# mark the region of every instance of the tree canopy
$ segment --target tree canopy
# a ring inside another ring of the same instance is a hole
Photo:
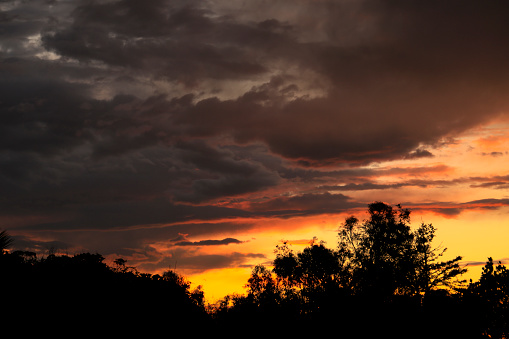
[[[447,250],[436,247],[432,244],[435,234],[435,228],[430,224],[422,224],[413,232],[410,226],[410,211],[399,206],[397,210],[382,202],[375,202],[368,206],[369,218],[362,223],[355,217],[348,217],[339,232],[338,252],[343,257],[351,277],[351,289],[356,293],[365,293],[372,296],[385,297],[396,294],[403,295],[422,295],[438,288],[455,288],[459,286],[459,277],[467,271],[459,265],[462,257],[458,256],[451,260],[445,261],[438,261]]]
[[[171,270],[166,271],[161,275],[144,274],[126,266],[126,260],[122,259],[115,260],[115,266],[111,267],[104,262],[105,258],[97,253],[80,253],[72,256],[51,254],[45,257],[39,257],[33,252],[22,251],[4,252],[0,255],[0,273],[2,292],[13,298],[2,298],[2,310],[7,313],[2,318],[5,324],[22,321],[30,326],[22,330],[25,336],[48,334],[60,336],[91,335],[143,335],[160,334],[162,328],[174,328],[175,334],[194,323],[200,323],[204,326],[210,326],[210,317],[205,310],[203,291],[199,288],[190,291],[190,283],[182,276]]]
[[[317,329],[327,333],[332,330],[347,337],[436,338],[509,338],[509,271],[500,261],[497,265],[489,258],[478,281],[467,284],[461,277],[466,271],[460,255],[443,261],[447,248],[433,244],[436,229],[433,225],[422,223],[417,227],[410,227],[410,210],[380,202],[368,205],[367,218],[362,221],[353,216],[346,218],[338,229],[337,246],[329,248],[326,243],[315,238],[302,251],[296,252],[287,240],[275,246],[275,257],[270,266],[256,265],[246,283],[246,294],[228,295],[215,306],[205,304],[202,287],[190,291],[191,283],[171,269],[160,275],[141,273],[121,258],[115,260],[110,268],[101,254],[81,253],[73,256],[52,254],[40,258],[31,251],[7,251],[13,240],[7,232],[0,232],[0,269],[3,293],[17,296],[12,303],[3,298],[2,307],[9,312],[5,319],[31,319],[34,328],[46,328],[57,321],[63,332],[73,329],[91,333],[105,328],[118,335],[133,334],[148,335],[147,327],[191,328],[194,334],[200,330],[206,334],[244,331],[256,324],[271,324],[271,334],[303,337],[316,334]]]
[[[443,259],[447,248],[433,244],[436,229],[433,225],[423,223],[415,229],[410,226],[410,211],[398,205],[394,207],[382,202],[375,202],[368,205],[367,218],[362,221],[353,216],[346,218],[338,230],[338,242],[336,247],[328,248],[324,242],[314,240],[300,252],[294,251],[287,240],[277,245],[271,269],[262,265],[255,266],[247,285],[247,294],[226,297],[223,306],[215,316],[220,319],[235,319],[233,323],[245,325],[242,320],[247,318],[267,321],[259,312],[270,316],[272,321],[299,323],[299,327],[293,334],[300,335],[311,334],[305,329],[318,327],[325,331],[341,328],[341,334],[363,338],[388,335],[393,338],[424,337],[442,338],[459,337],[479,338],[490,337],[502,338],[507,337],[507,309],[509,290],[509,275],[503,264],[495,267],[489,261],[479,282],[468,285],[462,278],[467,269],[461,265],[462,256],[457,256],[447,260]]]

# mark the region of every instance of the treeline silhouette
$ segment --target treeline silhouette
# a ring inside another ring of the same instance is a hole
[[[111,267],[104,263],[105,258],[99,254],[83,253],[72,256],[51,254],[43,258],[37,258],[34,252],[16,251],[11,253],[4,252],[0,257],[0,269],[2,292],[2,324],[13,327],[13,333],[22,337],[45,334],[53,336],[74,338],[79,337],[143,337],[162,334],[175,334],[187,331],[192,324],[198,332],[201,326],[207,326],[212,317],[205,310],[203,290],[198,289],[191,291],[189,282],[175,272],[170,270],[161,275],[155,275],[140,273],[134,268],[126,266],[126,261],[118,258]]]
[[[460,278],[466,271],[459,256],[449,260],[442,260],[446,249],[432,245],[436,229],[430,224],[421,224],[415,231],[410,228],[410,211],[398,205],[394,208],[382,202],[368,204],[369,217],[362,222],[354,217],[347,218],[339,230],[337,246],[332,249],[316,239],[301,252],[295,252],[287,242],[277,246],[271,268],[261,265],[255,266],[246,285],[247,293],[229,295],[212,305],[205,303],[203,291],[199,288],[191,291],[189,281],[170,269],[161,275],[142,274],[120,257],[109,267],[100,254],[83,253],[72,256],[51,254],[40,259],[32,252],[6,250],[13,240],[4,232],[0,232],[0,277],[2,285],[3,323],[8,326],[21,321],[25,324],[14,331],[20,334],[53,334],[73,337],[77,335],[146,336],[214,335],[240,337],[248,335],[304,337],[322,335],[350,338],[507,338],[509,334],[509,272],[505,266],[489,258],[478,281],[468,283]]]
[[[410,211],[398,205],[396,209],[382,202],[374,202],[368,206],[369,218],[361,223],[356,217],[347,218],[338,233],[338,246],[333,249],[327,248],[323,242],[314,241],[301,252],[294,252],[288,243],[276,246],[272,270],[262,265],[255,266],[247,283],[246,295],[229,295],[222,300],[215,313],[215,320],[230,326],[234,323],[238,329],[253,327],[253,323],[274,325],[272,332],[281,335],[290,333],[299,337],[332,334],[337,337],[352,338],[507,338],[509,334],[509,271],[501,264],[495,265],[490,257],[478,282],[468,282],[460,279],[467,269],[459,264],[462,258],[458,256],[449,260],[442,260],[446,249],[432,245],[436,229],[430,224],[422,224],[413,232],[410,227]]]

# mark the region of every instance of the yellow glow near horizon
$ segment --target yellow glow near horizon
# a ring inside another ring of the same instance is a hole
[[[463,256],[463,263],[468,265],[468,272],[462,278],[477,281],[480,276],[482,268],[489,256],[496,262],[509,258],[507,243],[509,239],[509,207],[501,205],[496,206],[484,205],[469,205],[469,209],[463,210],[466,203],[487,199],[508,199],[508,189],[495,189],[489,185],[481,184],[495,182],[498,178],[509,175],[506,158],[509,147],[509,123],[494,123],[471,131],[445,147],[433,150],[434,157],[414,160],[396,161],[375,166],[382,174],[374,179],[378,184],[404,183],[410,180],[421,180],[426,186],[404,186],[393,189],[350,191],[344,193],[357,200],[369,202],[380,200],[393,204],[409,202],[413,206],[408,206],[412,211],[411,227],[417,227],[422,223],[432,223],[437,229],[434,245],[448,248],[443,258],[447,260],[459,256]],[[267,256],[262,259],[249,261],[250,267],[262,263],[270,263],[273,259],[273,250],[281,240],[311,240],[315,236],[320,240],[325,240],[328,248],[335,248],[337,244],[337,230],[347,215],[326,215],[286,219],[268,219],[258,220],[256,228],[241,236],[249,240],[238,248],[244,253],[262,253]],[[191,276],[190,280],[196,285],[203,285],[206,298],[212,302],[232,293],[243,293],[252,268],[214,270]],[[440,209],[445,207],[458,208],[459,214],[441,214]],[[301,251],[306,245],[305,241],[300,245],[293,245],[294,251]],[[357,211],[361,219],[365,217],[365,211]],[[238,249],[228,248],[228,252]]]
[[[497,213],[467,212],[460,218],[453,219],[431,214],[417,214],[413,215],[412,227],[418,227],[421,221],[427,223],[432,223],[437,229],[434,245],[447,248],[443,260],[451,259],[459,255],[463,257],[462,264],[467,264],[468,271],[462,278],[468,280],[478,281],[482,268],[488,257],[493,257],[494,261],[503,260],[509,256],[507,249],[508,231],[506,222],[500,222],[499,217],[507,219],[508,208],[504,208]],[[257,264],[262,264],[264,260],[252,260],[251,266],[242,268],[230,268],[210,270],[199,274],[191,275],[187,277],[192,283],[193,288],[198,285],[202,285],[207,302],[214,303],[230,294],[242,294],[246,292],[244,287],[251,273],[251,269]],[[270,255],[275,247],[279,242],[281,234],[277,235],[268,235],[262,233],[254,235],[258,240],[247,245],[247,253],[256,249],[260,252],[268,253],[265,264],[267,267],[273,259]],[[312,239],[312,233],[320,240],[326,241],[326,247],[335,248],[337,244],[337,232],[331,232],[331,228],[324,228],[306,229],[301,233],[295,233],[302,236],[302,240]],[[307,244],[303,242],[299,244],[293,244],[292,249],[297,252],[302,250]],[[331,218],[332,225],[338,218]],[[287,240],[298,239],[289,236]]]
[[[251,272],[251,268],[226,268],[224,269],[220,269],[210,270],[200,274],[192,275],[187,278],[192,282],[191,289],[201,285],[205,294],[206,302],[213,304],[222,299],[227,295],[236,294],[244,294],[245,290],[244,285],[246,285]]]

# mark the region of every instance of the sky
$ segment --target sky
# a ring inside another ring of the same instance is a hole
[[[149,0],[0,0],[0,227],[15,239],[13,249],[34,251],[40,254],[93,252],[102,254],[108,263],[120,257],[142,272],[157,274],[172,268],[196,285],[202,285],[206,298],[213,301],[231,293],[242,293],[254,264],[271,265],[276,244],[287,240],[295,251],[302,250],[315,237],[333,249],[337,243],[337,230],[348,216],[355,215],[364,220],[368,203],[381,201],[411,209],[412,227],[431,222],[437,229],[436,246],[446,247],[449,257],[461,255],[475,281],[487,257],[503,261],[509,257],[509,61],[509,6],[505,1],[311,0]]]

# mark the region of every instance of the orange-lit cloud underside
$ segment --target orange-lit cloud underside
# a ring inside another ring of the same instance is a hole
[[[378,166],[372,170],[384,175],[364,175],[356,178],[357,182],[351,183],[329,179],[327,185],[308,186],[309,191],[322,194],[328,189],[335,194],[348,195],[351,201],[368,203],[378,199],[395,204],[400,203],[412,210],[412,225],[417,226],[422,222],[434,224],[438,228],[436,244],[447,248],[446,258],[461,255],[469,270],[465,278],[475,280],[480,276],[481,267],[489,256],[501,261],[508,257],[505,248],[506,241],[509,237],[508,221],[509,201],[507,193],[509,178],[504,157],[490,152],[481,131],[474,131],[457,140],[451,146],[435,150],[435,156],[423,164],[422,160],[413,165],[406,160],[404,167],[395,162]],[[341,204],[337,201],[335,214],[304,215],[315,207],[312,202],[301,203],[306,193],[293,193],[252,203],[247,199],[232,204],[246,210],[281,211],[292,211],[294,218],[250,220],[255,226],[246,235],[257,239],[255,248],[265,248],[266,258],[254,260],[250,264],[262,263],[270,266],[275,246],[285,239],[297,251],[308,245],[314,236],[326,242],[328,246],[335,247],[337,230],[348,215],[353,214],[361,218],[365,217],[365,208],[362,203],[341,210]],[[246,282],[250,272],[246,269],[235,270],[227,269],[222,274],[217,270],[196,275],[197,284],[220,281],[231,275],[232,279]],[[213,283],[214,287],[210,293],[215,296],[224,295],[234,291],[240,293],[244,291],[239,284],[236,289]],[[499,125],[496,147],[509,146],[508,129]],[[334,198],[329,198],[333,207],[324,202],[317,203],[320,207],[334,209]],[[479,162],[489,163],[490,167],[466,165]]]

